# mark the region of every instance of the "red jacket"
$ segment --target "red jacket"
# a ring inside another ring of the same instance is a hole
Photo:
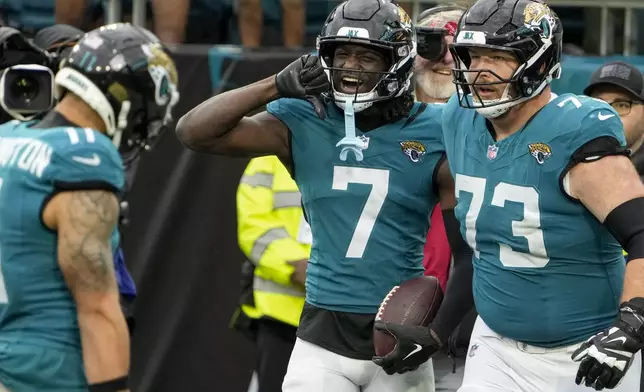
[[[439,279],[443,291],[445,291],[447,281],[451,262],[451,250],[446,233],[441,209],[438,203],[432,213],[430,221],[430,229],[427,235],[426,242],[424,249],[424,257],[423,261],[425,268],[425,275],[435,276]]]

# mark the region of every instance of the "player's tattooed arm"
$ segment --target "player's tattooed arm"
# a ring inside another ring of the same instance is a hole
[[[195,151],[213,154],[219,154],[233,156],[245,156],[249,157],[267,155],[276,155],[282,159],[288,160],[290,156],[288,129],[285,124],[271,114],[264,111],[249,117],[254,112],[273,100],[279,98],[274,76],[247,86],[225,92],[214,96],[196,107],[180,118],[176,127],[176,133],[179,140],[187,147]]]
[[[58,262],[68,287],[76,303],[77,317],[79,325],[86,377],[90,383],[97,383],[122,377],[128,374],[130,357],[129,348],[129,336],[125,319],[120,308],[118,289],[114,272],[112,252],[110,246],[110,237],[117,224],[119,213],[118,200],[113,193],[100,190],[63,192],[56,195],[48,204],[43,214],[44,223],[58,232]]]
[[[58,213],[58,252],[59,260],[67,282],[75,295],[82,295],[86,292],[105,292],[117,290],[114,272],[113,260],[109,243],[110,238],[118,219],[119,210],[116,197],[112,193],[104,191],[77,191],[61,195],[66,203],[59,204],[61,210]]]

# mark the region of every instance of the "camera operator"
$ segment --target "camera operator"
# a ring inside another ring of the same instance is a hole
[[[44,50],[34,44],[16,29],[8,27],[0,27],[0,106],[1,110],[0,117],[0,124],[12,119],[25,120],[31,119],[53,107],[53,73],[50,68],[51,62],[51,56]]]
[[[61,64],[75,45],[84,35],[83,31],[70,25],[58,24],[40,30],[31,41],[26,38],[17,30],[6,27],[0,27],[0,42],[2,46],[0,86],[0,106],[2,110],[0,116],[0,124],[14,119],[23,120],[40,119],[55,105],[53,79]],[[134,301],[136,297],[136,287],[124,261],[123,251],[120,246],[114,250],[115,272],[121,298],[121,305],[131,333],[135,324],[133,311]],[[127,223],[128,204],[125,198],[130,191],[138,162],[139,154],[127,151],[129,146],[123,146],[121,152],[126,172],[126,183],[121,201],[121,214],[119,222],[119,232]],[[6,77],[7,72],[11,73]]]

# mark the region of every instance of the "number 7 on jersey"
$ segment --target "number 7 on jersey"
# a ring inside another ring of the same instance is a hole
[[[349,245],[345,257],[350,258],[362,258],[374,226],[388,193],[389,187],[389,171],[381,169],[341,166],[335,166],[334,168],[332,189],[347,191],[349,183],[370,185],[372,187],[365,204],[360,215]]]

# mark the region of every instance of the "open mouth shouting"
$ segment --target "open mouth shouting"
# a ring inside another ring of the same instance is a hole
[[[346,94],[353,94],[369,92],[366,83],[367,79],[366,75],[359,75],[355,73],[344,73],[340,75],[339,86],[339,91]]]

